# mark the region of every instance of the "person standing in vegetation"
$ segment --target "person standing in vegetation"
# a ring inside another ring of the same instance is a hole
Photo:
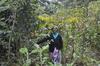
[[[44,42],[48,40],[50,41],[49,48],[49,54],[50,58],[54,64],[61,64],[61,51],[63,47],[63,41],[61,36],[59,32],[58,31],[57,27],[53,27],[55,28],[52,28],[52,31],[50,35],[45,37],[45,38],[42,39],[37,42],[37,44],[43,43]]]

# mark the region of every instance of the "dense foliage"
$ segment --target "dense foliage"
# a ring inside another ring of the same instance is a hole
[[[50,62],[48,54],[48,43],[50,42],[46,42],[40,45],[40,47],[37,47],[36,44],[37,41],[48,35],[51,31],[50,29],[55,26],[57,26],[63,38],[64,46],[62,52],[62,57],[63,55],[62,62],[62,66],[99,66],[100,64],[100,1],[98,0],[0,0],[0,62],[1,66],[53,66],[52,62]]]

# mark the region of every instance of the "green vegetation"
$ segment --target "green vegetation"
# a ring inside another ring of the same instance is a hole
[[[59,28],[59,32],[60,32],[63,38],[64,48],[63,46],[62,55],[62,66],[99,66],[100,64],[100,1],[98,0],[56,0],[58,1],[54,0],[0,0],[0,62],[1,66],[53,66],[52,61],[51,63],[49,58],[48,51],[48,43],[50,42],[46,42],[40,45],[40,47],[38,47],[37,48],[36,43],[41,37],[41,39],[49,34],[51,31],[50,29],[55,26],[56,26]]]

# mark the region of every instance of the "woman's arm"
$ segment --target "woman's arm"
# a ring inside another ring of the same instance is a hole
[[[38,44],[45,42],[46,42],[46,41],[51,39],[50,36],[47,36],[42,39],[40,39],[37,41],[37,45]]]

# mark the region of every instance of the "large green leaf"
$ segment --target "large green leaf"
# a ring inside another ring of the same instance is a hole
[[[1,6],[0,8],[0,12],[8,9],[10,7],[8,6]]]
[[[41,50],[43,51],[47,49],[48,49],[49,45],[45,45],[47,46],[43,46]]]
[[[28,49],[25,47],[26,48],[22,48],[18,51],[23,54],[28,53]]]
[[[7,0],[0,0],[0,6],[4,4]]]
[[[0,3],[0,12],[5,10],[9,8],[9,6],[7,5],[3,6],[3,3],[4,5],[7,0],[1,0]]]

